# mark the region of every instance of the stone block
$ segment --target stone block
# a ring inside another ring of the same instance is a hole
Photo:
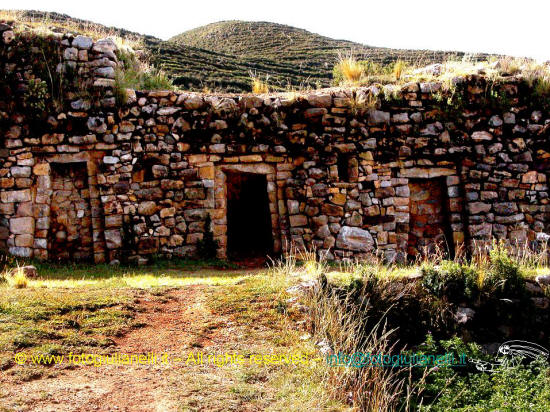
[[[23,189],[25,190],[6,191],[0,192],[0,199],[3,203],[26,202],[31,201],[32,198],[30,189]]]
[[[31,234],[22,234],[20,235],[16,235],[15,238],[15,246],[20,247],[32,247],[33,245],[34,236]]]
[[[489,141],[493,139],[493,135],[491,133],[484,131],[477,131],[473,133],[471,137],[474,142],[478,142]]]
[[[171,208],[165,208],[160,210],[160,217],[163,218],[174,216],[175,214],[176,209],[173,207],[169,207]]]
[[[337,237],[336,242],[336,246],[337,248],[361,252],[367,252],[372,250],[374,246],[374,241],[371,234],[366,230],[355,227],[343,226],[340,230]]]
[[[138,213],[141,215],[149,216],[154,214],[157,210],[157,206],[156,202],[150,201],[144,201],[146,202],[141,202],[138,206]]]
[[[86,36],[78,35],[73,39],[72,46],[79,49],[88,50],[92,47],[93,42],[91,38]]]
[[[17,235],[22,234],[33,234],[35,227],[35,221],[33,217],[19,217],[15,218],[10,218],[10,232]]]
[[[468,204],[468,209],[471,214],[488,213],[491,209],[491,204],[487,203],[479,202],[473,202]]]
[[[117,249],[121,247],[122,245],[122,238],[121,233],[119,229],[112,229],[108,230],[104,230],[106,246],[109,249]]]
[[[308,221],[307,218],[307,216],[303,215],[291,215],[289,218],[291,227],[295,227],[306,226]]]
[[[31,168],[27,166],[15,166],[10,169],[10,171],[12,176],[16,178],[21,178],[21,177],[25,178],[30,177],[31,173]]]

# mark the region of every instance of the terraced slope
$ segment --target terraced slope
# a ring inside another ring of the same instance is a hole
[[[240,92],[251,90],[251,73],[263,78],[268,75],[270,85],[275,89],[301,88],[305,86],[324,87],[331,85],[333,68],[339,53],[352,51],[359,59],[369,59],[386,64],[398,59],[427,64],[443,60],[449,55],[461,57],[464,53],[411,50],[403,50],[372,47],[342,40],[336,40],[293,27],[273,23],[259,22],[228,21],[211,24],[185,32],[167,41],[119,28],[109,27],[57,13],[48,13],[37,11],[20,11],[17,17],[26,24],[47,26],[50,30],[61,32],[111,34],[140,43],[150,56],[153,63],[166,71],[176,85],[183,89]]]
[[[370,46],[343,40],[336,40],[290,26],[266,22],[222,21],[197,28],[173,37],[169,41],[182,45],[234,55],[249,60],[256,60],[274,68],[270,73],[280,73],[275,64],[288,67],[287,74],[293,78],[309,77],[310,83],[320,82],[324,85],[330,83],[333,68],[339,54],[351,52],[359,59],[368,59],[383,64],[387,64],[399,59],[419,65],[425,65],[435,62],[440,62],[450,57],[462,57],[465,53],[422,50],[391,49]],[[476,55],[477,59],[484,59],[488,55]]]

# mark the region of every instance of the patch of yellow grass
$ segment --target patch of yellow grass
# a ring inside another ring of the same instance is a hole
[[[268,75],[265,76],[265,80],[262,80],[259,75],[253,72],[250,72],[250,74],[252,85],[252,92],[256,94],[265,94],[270,92],[270,88],[268,83],[269,77]]]
[[[23,14],[22,11],[18,10],[0,10],[0,20],[9,22],[19,20],[21,19]]]
[[[352,54],[345,56],[339,56],[339,60],[336,66],[336,70],[341,73],[345,81],[352,84],[356,84],[360,82],[363,78],[365,74],[363,66],[356,60]]]
[[[29,281],[22,268],[19,267],[4,275],[5,279],[6,279],[9,286],[13,288],[22,289],[28,287]]]
[[[250,271],[221,271],[203,270],[205,271],[185,272],[180,272],[176,271],[168,272],[140,274],[134,273],[125,274],[121,276],[114,276],[109,278],[89,279],[51,279],[31,280],[29,284],[33,287],[40,288],[78,288],[83,287],[106,288],[129,288],[144,289],[160,287],[182,287],[192,285],[226,285],[235,284],[245,279],[254,273]]]
[[[405,61],[401,60],[397,60],[394,64],[393,71],[396,81],[400,81],[402,77],[406,68],[407,64]]]

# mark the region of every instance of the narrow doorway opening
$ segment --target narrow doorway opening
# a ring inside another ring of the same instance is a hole
[[[438,253],[444,253],[447,258],[452,258],[454,255],[454,245],[451,226],[450,225],[448,205],[449,204],[445,182],[443,179],[411,179],[409,182],[410,196],[409,205],[410,214],[408,244],[408,253],[409,259],[413,260],[419,256],[423,256]]]
[[[262,174],[227,172],[227,256],[231,259],[242,259],[264,257],[273,252],[273,238],[266,176]]]
[[[87,166],[85,162],[75,163],[51,163],[51,169],[52,195],[50,209],[50,229],[48,235],[49,256],[52,261],[76,261],[93,262],[93,240],[92,217],[90,202],[90,194],[88,186],[88,177]]]

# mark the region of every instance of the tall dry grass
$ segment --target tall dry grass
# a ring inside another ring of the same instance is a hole
[[[350,84],[359,84],[363,79],[365,75],[364,66],[359,62],[358,62],[351,52],[347,54],[339,54],[338,61],[336,65],[335,70],[342,74],[344,82]]]
[[[380,318],[372,329],[365,328],[369,321],[370,313],[362,310],[355,300],[358,294],[363,295],[361,291],[349,292],[343,297],[332,293],[327,289],[319,288],[309,297],[309,301],[306,306],[310,308],[311,323],[316,338],[330,342],[332,353],[336,355],[341,354],[353,355],[359,352],[363,354],[381,355],[395,353],[396,342],[392,340],[393,329],[388,331],[384,317]],[[408,372],[407,368],[394,367],[384,367],[365,364],[354,366],[328,366],[325,377],[328,387],[332,389],[332,395],[336,398],[349,402],[360,410],[370,411],[391,410],[396,409],[402,398],[406,387]],[[378,287],[387,289],[384,285],[384,281],[380,280]],[[391,310],[391,303],[387,310]]]
[[[22,289],[27,287],[29,281],[22,267],[18,265],[16,268],[10,269],[6,269],[0,273],[0,283],[6,283],[10,287],[18,289]]]
[[[291,275],[317,281],[309,284],[301,301],[307,310],[311,331],[315,340],[334,355],[343,354],[351,355],[357,352],[376,354],[394,354],[406,344],[396,340],[398,329],[391,329],[387,322],[388,314],[397,307],[400,299],[413,298],[423,299],[413,282],[403,281],[402,275],[425,265],[434,266],[448,264],[449,254],[444,245],[440,245],[422,254],[413,262],[405,266],[385,263],[382,256],[374,254],[364,262],[346,260],[335,266],[319,258],[315,251],[294,251],[276,267],[280,275]],[[333,397],[351,404],[360,411],[375,411],[408,410],[421,399],[425,378],[435,369],[425,368],[421,378],[412,379],[412,367],[372,367],[327,366],[324,377],[328,389]],[[499,286],[486,277],[495,276],[495,270],[501,260],[513,259],[510,270],[515,262],[522,267],[548,267],[548,246],[544,245],[534,251],[529,244],[517,245],[494,241],[475,244],[473,250],[467,252],[464,246],[456,248],[453,262],[473,268],[479,273],[480,288]],[[435,328],[448,328],[447,321],[455,316],[447,301],[440,300],[431,319]],[[351,274],[340,287],[326,277],[333,271]]]

